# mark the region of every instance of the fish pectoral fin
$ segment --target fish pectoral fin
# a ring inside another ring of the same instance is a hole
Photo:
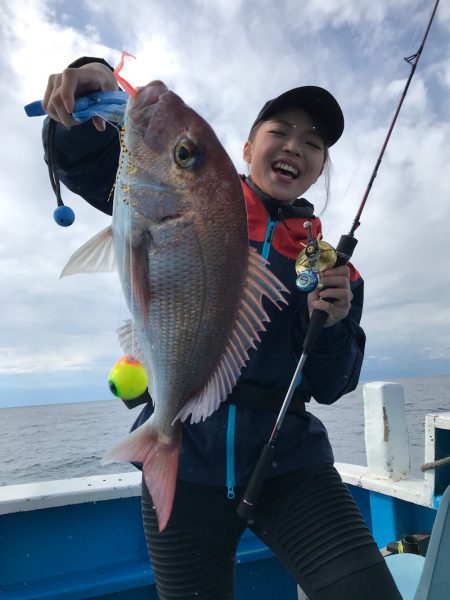
[[[60,277],[81,273],[110,272],[117,270],[117,265],[115,253],[111,226],[108,226],[84,244],[76,251],[72,255],[63,269]]]
[[[150,299],[151,295],[149,283],[149,269],[148,246],[147,240],[145,238],[142,243],[131,250],[130,255],[130,277],[133,296],[135,301],[139,307],[143,322],[143,326],[146,326],[149,313]]]
[[[255,342],[260,341],[259,332],[265,331],[265,323],[270,320],[262,305],[263,296],[267,297],[273,304],[288,303],[282,293],[289,293],[287,289],[267,267],[267,262],[258,254],[256,250],[250,247],[249,249],[247,278],[238,315],[224,352],[210,378],[204,388],[190,399],[178,414],[174,421],[178,419],[184,421],[191,417],[191,423],[197,423],[205,419],[213,413],[232,391],[243,367],[249,358],[248,350],[255,347]]]

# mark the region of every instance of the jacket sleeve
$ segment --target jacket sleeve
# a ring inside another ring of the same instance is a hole
[[[70,128],[57,122],[53,148],[48,148],[48,130],[51,119],[45,118],[42,134],[45,160],[48,164],[48,153],[52,151],[57,175],[61,182],[70,190],[81,197],[94,207],[107,214],[112,215],[113,197],[113,190],[120,154],[120,145],[118,133],[115,127],[108,124],[104,132],[97,131],[90,121],[80,125]]]
[[[358,383],[363,360],[365,343],[365,334],[359,324],[362,312],[364,283],[359,277],[352,285],[353,296],[351,309],[347,317],[332,327],[322,329],[315,347],[310,353],[305,363],[302,380],[299,390],[313,397],[317,402],[325,404],[332,404],[345,394],[355,389]],[[306,308],[300,315],[294,331],[294,349],[299,358],[303,342],[309,322],[308,310]]]
[[[51,119],[47,117],[44,122],[42,134],[44,150],[44,158],[47,164],[50,151],[53,156],[53,160],[59,180],[71,191],[80,196],[90,204],[105,213],[112,215],[112,193],[119,161],[120,145],[117,129],[108,122],[104,132],[97,131],[91,121],[71,128],[58,123],[52,122],[56,128],[53,147],[49,147],[49,127]],[[103,58],[84,56],[72,62],[69,68],[77,68],[90,63],[99,62],[114,70]]]

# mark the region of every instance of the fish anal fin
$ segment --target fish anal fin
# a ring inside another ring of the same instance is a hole
[[[125,354],[131,355],[134,359],[140,361],[149,371],[149,365],[147,364],[136,334],[134,323],[132,319],[126,319],[123,323],[117,330],[119,344]]]

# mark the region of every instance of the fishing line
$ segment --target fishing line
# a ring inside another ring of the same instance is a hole
[[[124,167],[128,172],[130,156],[125,144],[124,137],[125,128],[123,122],[117,125],[104,118],[105,122],[110,122],[117,132],[119,136],[121,152],[121,157],[115,180],[107,201],[110,202],[114,197],[119,178],[122,170]],[[135,88],[128,83],[120,74],[124,66],[126,57],[136,58],[132,55],[123,49],[118,66],[113,71],[115,78],[122,88],[131,96],[136,96],[137,92]],[[130,234],[128,242],[129,268],[131,287],[133,284],[133,265],[132,238]],[[134,358],[136,349],[135,330],[133,324],[131,327],[131,354]],[[131,289],[129,291],[129,299],[130,303],[129,310],[131,315],[133,315],[134,307],[134,295]],[[131,232],[131,210],[127,210],[128,226],[128,231]],[[126,252],[123,252],[122,263],[122,273],[125,270]],[[127,195],[130,191],[126,189],[122,192]],[[122,294],[120,294],[120,306],[123,300]],[[131,204],[128,202],[124,199],[127,204]]]
[[[127,58],[131,58],[135,59],[135,56],[123,49],[118,66],[113,71],[116,80],[122,88],[132,97],[137,96],[137,91],[121,74]],[[123,168],[128,174],[130,171],[130,154],[125,143],[125,121],[122,121],[119,133],[121,153],[115,184],[116,187]],[[134,313],[134,295],[132,289],[134,282],[132,243],[132,236],[129,234],[128,245],[130,284],[130,290],[124,292],[129,294],[129,300],[130,304],[129,309],[132,316]],[[132,232],[131,223],[131,201],[125,197],[129,194],[128,184],[121,190],[125,196],[124,201],[129,207],[127,212],[128,224],[128,232]],[[131,355],[134,357],[136,353],[136,345],[134,324],[132,321],[131,330]],[[126,256],[126,251],[123,254],[123,267],[125,266]],[[124,245],[127,241],[128,240],[124,240]]]
[[[303,345],[303,350],[271,435],[268,441],[264,446],[259,459],[253,471],[237,511],[240,516],[248,522],[252,522],[255,505],[259,497],[261,489],[273,459],[276,443],[281,427],[290,405],[292,397],[310,352],[314,346],[325,322],[328,317],[328,313],[322,310],[314,309],[312,314]],[[388,143],[423,49],[440,0],[436,0],[433,10],[420,46],[416,53],[404,59],[411,65],[411,70],[381,150],[361,202],[354,219],[349,233],[342,235],[336,248],[337,261],[334,266],[339,266],[347,264],[352,255],[357,243],[354,233],[360,224],[360,219]],[[333,303],[333,299],[326,298],[327,301]],[[314,244],[308,244],[311,248]]]
[[[360,218],[363,211],[376,176],[390,138],[407,93],[421,55],[440,0],[436,1],[422,41],[418,50],[413,54],[404,59],[411,67],[410,73],[387,134],[372,174],[355,217],[350,231],[348,235],[353,237],[355,231],[360,225]]]
[[[130,234],[127,239],[123,239],[123,249],[128,251],[122,252],[122,261],[121,268],[123,273],[128,265],[130,276],[130,290],[123,290],[125,298],[129,297],[129,307],[127,307],[131,315],[133,315],[134,307],[134,294],[132,293],[133,279],[133,267],[132,236]],[[114,196],[117,190],[117,186],[121,185],[119,180],[124,168],[127,173],[130,169],[129,160],[130,162],[130,154],[126,146],[124,138],[125,132],[125,127],[123,123],[119,126],[115,128],[118,130],[121,152],[115,182],[111,191],[110,197]],[[134,358],[136,347],[135,330],[132,325],[130,333],[131,335],[131,354]],[[126,216],[127,222],[127,231],[131,233],[132,227],[132,218],[131,209],[129,209]],[[121,188],[124,195],[123,202],[130,207],[130,201],[127,197],[129,193],[128,185]],[[122,294],[120,294],[121,297],[120,304],[123,300]]]
[[[132,235],[129,235],[128,246],[129,257],[130,281],[130,285],[132,288],[134,282],[133,267],[132,239]],[[134,358],[135,356],[136,343],[135,336],[135,329],[132,324],[131,331],[131,353]],[[132,316],[134,313],[134,295],[130,288],[130,312]],[[128,230],[131,234],[131,207],[128,211]],[[127,166],[128,169],[128,163]]]
[[[332,232],[338,215],[342,213],[342,207],[348,195],[349,191],[352,186],[357,173],[361,168],[361,164],[368,153],[368,147],[374,138],[374,134],[372,133],[371,137],[365,136],[366,140],[362,151],[358,152],[358,159],[349,180],[344,192],[340,199],[336,208],[335,214],[326,228],[324,226],[324,238],[330,237],[331,233]],[[409,35],[409,40],[406,45],[408,52],[412,51],[409,49],[417,48],[420,42],[420,29],[424,14],[424,11],[417,10],[415,15],[416,19],[415,28],[413,32]],[[327,207],[324,207],[318,214],[319,217],[325,213]],[[407,62],[406,58],[403,59]],[[410,53],[414,56],[414,53]]]
[[[338,202],[335,213],[333,217],[329,222],[328,226],[324,230],[324,237],[330,237],[330,234],[333,230],[338,215],[342,214],[342,208],[345,201],[348,195],[349,191],[353,184],[353,182],[358,171],[360,171],[363,158],[367,155],[369,143],[373,137],[373,133],[371,139],[367,138],[362,152],[358,152],[359,157],[353,170],[343,194]],[[327,207],[323,208],[318,215],[319,217],[325,213]]]

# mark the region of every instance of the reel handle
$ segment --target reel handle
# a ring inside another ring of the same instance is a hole
[[[306,354],[313,348],[324,324],[327,319],[328,315],[324,310],[314,309],[311,316],[310,321],[303,345],[303,350]],[[353,253],[358,241],[351,235],[342,235],[336,248],[337,258],[335,265],[335,267],[341,266],[347,264]],[[326,301],[333,303],[335,299],[327,298]]]

